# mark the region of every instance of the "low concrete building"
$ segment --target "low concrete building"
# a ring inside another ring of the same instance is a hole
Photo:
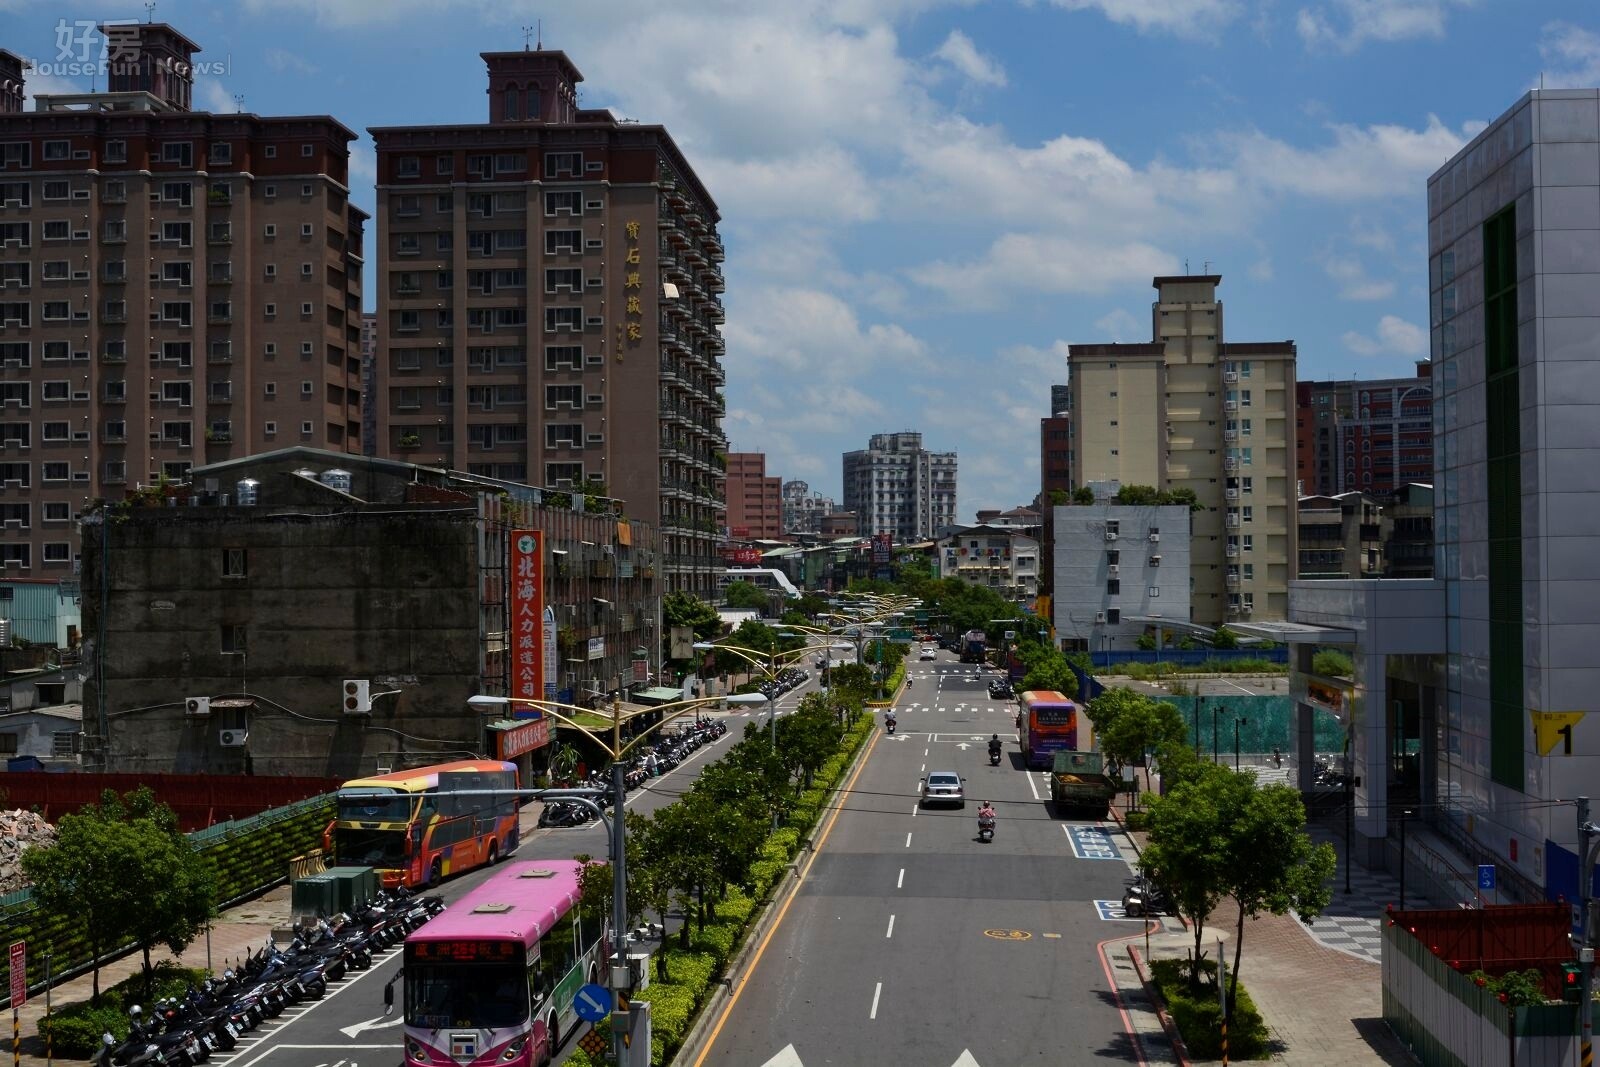
[[[0,768],[12,771],[35,771],[40,770],[71,771],[80,769],[79,759],[82,719],[82,706],[78,704],[58,704],[0,713]]]
[[[657,648],[660,564],[656,530],[623,517],[618,501],[579,497],[394,461],[295,448],[195,469],[190,485],[141,495],[91,514],[84,524],[85,663],[96,664],[86,688],[86,766],[103,770],[352,776],[498,750],[496,731],[466,704],[468,696],[510,692],[508,533],[526,527],[545,532],[545,597],[558,621],[557,699],[584,703],[632,678],[636,651]],[[351,714],[345,707],[344,681],[364,682],[367,696]]]
[[[1190,577],[1190,511],[1186,505],[1139,506],[1096,504],[1059,506],[1051,508],[1055,542],[1051,616],[1059,645],[1069,651],[1133,650],[1147,626],[1191,622]]]
[[[935,540],[935,560],[940,578],[958,578],[970,584],[987,588],[1008,600],[1019,603],[1031,603],[1039,592],[1039,543],[1037,537],[1024,532],[1024,527],[999,524],[982,524],[953,530]],[[1025,528],[1036,533],[1037,526]]]
[[[1434,494],[1432,484],[1410,483],[1399,488],[1385,507],[1386,537],[1383,550],[1384,578],[1429,578],[1433,576],[1434,548]]]
[[[1384,549],[1389,523],[1382,506],[1375,500],[1358,491],[1326,496],[1299,497],[1297,510],[1298,538],[1297,579],[1346,579],[1377,578],[1385,574]]]

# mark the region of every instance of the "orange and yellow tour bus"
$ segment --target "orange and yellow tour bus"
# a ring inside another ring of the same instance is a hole
[[[346,782],[338,791],[336,817],[324,832],[324,849],[332,864],[376,868],[384,886],[429,886],[448,876],[508,857],[520,845],[517,796],[453,795],[467,791],[519,788],[516,764],[493,760],[467,760],[411,769]]]

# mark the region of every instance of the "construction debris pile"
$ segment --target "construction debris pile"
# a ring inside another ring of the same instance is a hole
[[[0,811],[0,893],[9,893],[24,887],[27,883],[21,868],[21,854],[30,847],[53,845],[57,839],[55,827],[38,814],[24,810]]]

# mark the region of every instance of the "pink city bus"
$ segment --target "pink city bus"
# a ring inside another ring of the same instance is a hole
[[[1017,718],[1018,733],[1026,766],[1031,769],[1049,769],[1056,751],[1074,751],[1077,747],[1077,709],[1075,703],[1058,691],[1023,691],[1018,698],[1020,708]]]
[[[604,917],[580,908],[579,875],[583,865],[575,861],[541,860],[510,863],[405,939],[403,977],[406,1066],[435,1067],[440,1064],[527,1067],[549,1064],[577,1021],[572,1002],[580,986],[599,977]]]

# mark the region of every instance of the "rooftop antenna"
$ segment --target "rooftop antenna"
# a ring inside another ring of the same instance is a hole
[[[525,52],[529,50],[529,43],[535,32],[535,28],[525,25],[522,27],[524,38],[524,48]]]
[[[1204,261],[1202,271],[1202,275],[1210,275],[1211,271],[1211,265],[1210,261]]]
[[[536,19],[536,49],[542,51],[542,19]]]
[[[243,93],[236,93],[232,95],[236,108],[236,113],[242,113],[244,101],[245,98]]]
[[[1184,269],[1185,275],[1190,275],[1190,266],[1189,261],[1186,256],[1184,263]]]
[[[156,5],[155,0],[146,0],[144,5],[147,15],[147,23],[153,23],[153,16]]]

